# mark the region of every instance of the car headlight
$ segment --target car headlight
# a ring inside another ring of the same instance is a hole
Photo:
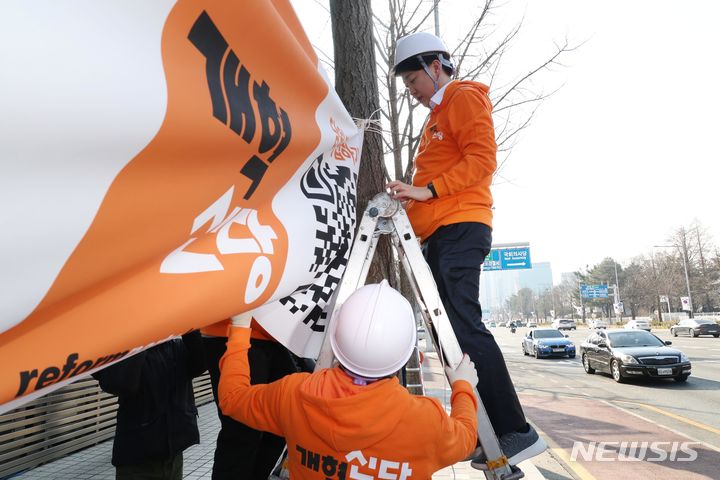
[[[638,364],[637,360],[632,356],[627,354],[623,354],[618,357],[622,360],[622,362],[626,364]]]
[[[680,357],[680,361],[683,362],[690,362],[690,361],[689,357],[685,354],[681,352]]]

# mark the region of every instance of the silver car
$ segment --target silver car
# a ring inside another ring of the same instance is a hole
[[[651,330],[651,325],[649,321],[640,319],[636,319],[634,320],[630,320],[625,324],[624,328],[632,330],[644,330],[650,332]]]
[[[720,325],[713,320],[700,318],[693,318],[691,319],[684,319],[670,328],[670,334],[676,337],[679,335],[688,335],[692,337],[697,337],[701,335],[713,335],[715,338],[720,337]]]
[[[576,330],[577,326],[575,321],[571,319],[556,319],[551,323],[552,328],[555,328],[559,330]]]

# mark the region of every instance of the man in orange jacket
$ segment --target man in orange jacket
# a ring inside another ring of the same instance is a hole
[[[414,163],[415,171],[411,186],[398,180],[386,184],[397,200],[406,201],[407,213],[415,232],[423,243],[423,252],[436,282],[441,298],[461,347],[473,359],[480,380],[477,389],[505,454],[512,465],[545,451],[546,445],[526,420],[499,347],[482,321],[482,312],[479,300],[479,281],[481,265],[492,247],[492,198],[490,187],[496,167],[496,143],[487,86],[476,82],[451,80],[454,70],[447,48],[441,39],[429,33],[420,32],[398,39],[395,53],[394,73],[401,77],[410,94],[420,103],[431,110],[425,126]],[[476,468],[485,468],[486,458],[479,447],[472,464]]]
[[[221,427],[217,434],[211,480],[234,480],[240,478],[248,480],[266,480],[280,457],[285,446],[285,439],[267,432],[260,431],[224,415],[219,407],[218,386],[220,377],[219,362],[225,352],[231,323],[230,318],[202,329],[206,360]],[[248,355],[251,372],[251,384],[268,383],[298,371],[290,352],[259,325],[253,321]]]
[[[333,352],[340,365],[312,373],[296,373],[266,385],[250,385],[247,357],[250,333],[250,315],[235,316],[226,352],[221,361],[221,375],[219,389],[220,404],[224,413],[254,428],[284,436],[287,442],[290,474],[294,480],[338,478],[430,479],[435,471],[462,460],[475,448],[477,436],[477,403],[472,389],[478,378],[467,355],[456,369],[445,369],[452,386],[451,413],[449,417],[438,400],[410,395],[393,375],[408,361],[416,342],[416,328],[411,305],[385,281],[362,287],[349,297],[331,323],[328,333]]]

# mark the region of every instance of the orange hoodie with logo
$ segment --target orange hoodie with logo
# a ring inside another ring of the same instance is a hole
[[[477,435],[476,402],[472,386],[466,381],[455,381],[451,399],[452,411],[449,417],[438,400],[411,395],[395,378],[383,379],[365,386],[358,385],[338,367],[323,370],[314,374],[300,373],[290,375],[270,384],[250,385],[247,351],[249,347],[250,329],[232,327],[226,353],[220,363],[219,403],[223,413],[255,429],[267,431],[285,437],[288,447],[290,476],[293,480],[366,478],[405,479],[429,479],[437,470],[462,460],[475,448]]]
[[[408,203],[407,212],[415,233],[421,240],[425,240],[440,226],[463,222],[479,222],[492,227],[492,198],[490,187],[497,164],[495,135],[492,117],[492,105],[487,94],[489,87],[474,81],[454,81],[447,85],[441,103],[433,108],[423,131],[415,161],[415,172],[412,185],[425,187],[432,182],[438,197],[423,202],[413,201]]]

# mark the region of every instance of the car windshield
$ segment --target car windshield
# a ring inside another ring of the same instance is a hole
[[[560,331],[556,330],[536,330],[534,334],[534,337],[538,339],[543,338],[563,338],[564,336]]]
[[[649,332],[642,331],[634,331],[630,332],[616,332],[608,333],[608,339],[611,346],[616,347],[629,347],[652,346],[662,346],[665,344]]]
[[[695,319],[695,322],[698,324],[709,324],[716,323],[712,321],[707,319]]]

